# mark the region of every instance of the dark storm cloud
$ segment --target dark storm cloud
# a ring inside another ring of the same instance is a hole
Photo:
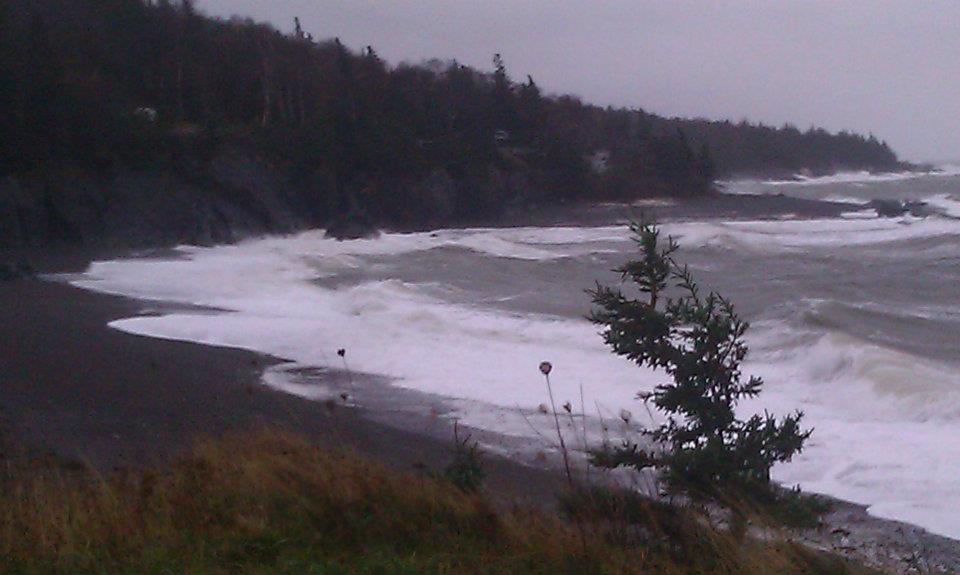
[[[790,122],[804,128],[814,123],[832,129],[851,129],[887,139],[902,156],[915,160],[960,158],[960,2],[904,0],[793,1],[680,1],[491,0],[470,2],[431,0],[376,2],[361,0],[201,0],[199,6],[209,14],[251,16],[289,30],[296,15],[316,37],[338,36],[353,49],[372,44],[390,62],[455,58],[464,63],[489,68],[493,52],[502,53],[515,79],[531,73],[540,85],[553,92],[574,93],[594,103],[637,106],[662,114],[734,119],[748,118],[772,124]]]

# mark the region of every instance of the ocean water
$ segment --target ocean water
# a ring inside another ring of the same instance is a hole
[[[497,414],[534,410],[547,399],[538,364],[551,360],[556,401],[585,406],[589,416],[616,419],[622,409],[643,413],[635,395],[663,381],[663,374],[639,368],[609,353],[585,316],[591,308],[585,288],[619,279],[609,271],[635,254],[625,227],[474,229],[384,235],[378,239],[338,242],[324,239],[321,231],[212,248],[181,247],[173,257],[96,262],[73,283],[83,288],[146,299],[200,305],[223,310],[216,313],[178,312],[114,321],[113,328],[138,334],[256,350],[290,360],[289,369],[341,365],[335,350],[345,347],[351,369],[392,377],[393,385],[447,397],[466,424],[518,435],[529,433]],[[960,218],[960,175],[947,173],[925,176],[852,174],[817,181],[727,183],[728,193],[760,193],[848,201],[852,211],[838,219],[741,221],[712,219],[663,222],[663,229],[681,242],[680,256],[703,284],[728,296],[752,325],[745,371],[765,377],[767,387],[760,398],[742,406],[743,413],[768,409],[779,414],[801,408],[816,431],[803,455],[774,470],[776,480],[869,505],[872,513],[917,524],[939,533],[960,538]],[[926,200],[933,212],[927,217],[879,218],[863,206],[873,198]],[[283,383],[275,371],[265,382],[312,398],[316,391]]]

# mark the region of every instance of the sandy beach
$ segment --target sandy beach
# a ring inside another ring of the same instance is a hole
[[[452,430],[449,441],[375,422],[356,407],[334,407],[274,391],[259,382],[263,370],[277,360],[248,352],[126,335],[106,327],[110,320],[138,314],[145,306],[123,298],[94,294],[60,283],[36,280],[0,283],[0,341],[4,341],[0,377],[0,416],[7,453],[34,456],[51,455],[60,459],[88,464],[106,472],[116,468],[160,465],[202,436],[266,426],[283,428],[310,436],[321,443],[354,449],[402,468],[441,469],[450,456]],[[534,502],[554,499],[543,494],[556,492],[563,482],[556,474],[491,456],[488,462],[492,492],[503,494],[502,501]]]

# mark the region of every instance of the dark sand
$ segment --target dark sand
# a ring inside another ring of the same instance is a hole
[[[0,283],[0,415],[5,442],[16,451],[82,461],[106,472],[113,468],[157,465],[188,447],[201,436],[273,425],[305,434],[322,443],[346,447],[401,468],[441,468],[450,457],[452,430],[448,441],[372,421],[359,409],[327,406],[271,390],[259,382],[263,369],[277,360],[242,351],[128,335],[106,327],[110,320],[137,315],[142,307],[135,301],[91,293],[61,283],[33,280]],[[511,501],[528,502],[551,500],[563,481],[556,474],[491,456],[487,458],[492,491]]]

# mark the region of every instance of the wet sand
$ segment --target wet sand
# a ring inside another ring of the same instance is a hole
[[[19,280],[0,284],[0,424],[9,451],[30,455],[47,455],[88,464],[106,472],[114,468],[160,465],[202,436],[265,426],[278,427],[306,434],[321,443],[350,448],[401,468],[441,469],[449,459],[453,439],[445,440],[435,420],[415,422],[405,418],[407,429],[376,422],[357,407],[332,407],[271,390],[259,381],[264,369],[279,360],[248,352],[130,335],[106,327],[109,321],[139,314],[144,306],[128,299],[91,293],[60,283],[37,280]],[[561,488],[562,480],[554,473],[490,456],[490,488],[513,502],[537,502]],[[431,434],[416,433],[416,424],[432,428]]]

